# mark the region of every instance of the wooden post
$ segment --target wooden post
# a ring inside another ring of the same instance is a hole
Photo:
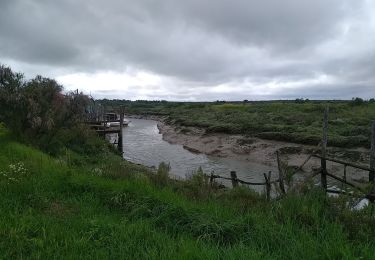
[[[284,184],[284,175],[282,167],[280,158],[279,151],[276,151],[277,159],[278,168],[279,174],[279,186],[282,193],[285,194],[286,192]]]
[[[236,173],[236,171],[231,171],[230,174],[233,188],[238,187],[238,181]]]
[[[106,112],[106,108],[104,105],[103,114],[103,120],[104,124],[103,122],[104,128],[103,126],[104,131],[103,133],[104,139],[106,136],[107,121]]]
[[[344,168],[344,178],[343,178],[346,182],[347,180],[347,166],[345,163]]]
[[[370,183],[374,184],[375,182],[375,122],[373,122],[372,127],[371,147],[370,156],[370,169],[371,169],[369,173],[369,179]]]
[[[267,177],[266,173],[264,173],[264,177],[266,182],[266,196],[267,200],[270,200],[271,185],[270,181],[271,183],[271,172],[270,170]]]
[[[329,107],[327,106],[324,112],[323,123],[322,145],[321,154],[322,158],[321,159],[321,184],[322,186],[326,191],[327,187],[327,171],[326,160],[325,158],[327,153],[326,153],[328,138],[328,119]]]
[[[213,185],[214,180],[214,176],[213,172],[211,172],[210,179],[210,187],[214,186]]]
[[[120,127],[118,135],[118,148],[122,155],[123,155],[123,128],[124,112],[122,108],[121,107],[120,114]]]

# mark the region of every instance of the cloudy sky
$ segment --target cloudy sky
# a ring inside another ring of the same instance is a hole
[[[30,77],[39,74],[57,79],[67,90],[78,89],[99,98],[188,100],[248,100],[297,98],[324,99],[346,99],[356,96],[367,98],[375,96],[375,0],[369,0],[84,0],[0,0],[0,63],[8,65]]]

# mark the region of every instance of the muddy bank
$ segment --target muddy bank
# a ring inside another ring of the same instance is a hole
[[[241,135],[234,135],[215,133],[217,134],[206,134],[205,130],[200,128],[175,126],[166,124],[161,118],[155,117],[148,119],[158,120],[158,128],[163,137],[163,139],[171,143],[183,145],[185,149],[195,153],[202,153],[221,157],[245,160],[275,167],[277,166],[276,157],[276,151],[279,150],[283,161],[287,162],[289,167],[295,168],[301,165],[305,160],[316,148],[315,146],[309,146],[292,143],[275,141],[249,137]],[[362,148],[354,149],[343,149],[329,148],[329,154],[337,158],[348,160],[361,164],[368,165],[369,152]],[[368,173],[360,170],[356,170],[348,168],[348,175],[352,181],[361,182],[367,181]],[[320,160],[316,158],[311,158],[307,164],[302,168],[302,173],[310,173],[312,170],[320,167]],[[327,166],[329,171],[339,176],[343,174],[343,166],[328,161]]]

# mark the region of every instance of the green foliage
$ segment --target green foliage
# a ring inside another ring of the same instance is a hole
[[[92,164],[77,166],[57,159],[14,141],[6,130],[0,129],[0,171],[10,172],[9,164],[22,163],[28,174],[20,174],[17,182],[0,182],[1,195],[0,202],[0,251],[3,258],[105,259],[109,258],[146,259],[284,259],[373,259],[375,255],[374,249],[375,223],[369,208],[359,211],[351,211],[343,197],[330,199],[318,189],[309,190],[302,196],[290,194],[280,200],[268,202],[259,195],[243,187],[227,191],[214,191],[194,200],[176,183],[171,181],[161,188],[149,181],[148,177],[119,157],[109,154],[102,158],[95,158]],[[206,185],[199,169],[194,185]]]

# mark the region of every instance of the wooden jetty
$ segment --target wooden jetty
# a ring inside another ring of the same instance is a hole
[[[123,154],[123,136],[122,132],[123,128],[128,125],[128,122],[124,122],[124,108],[122,107],[117,111],[106,112],[105,108],[102,108],[99,103],[98,106],[93,99],[93,104],[90,108],[90,114],[89,112],[85,122],[90,128],[96,131],[100,136],[104,137],[108,134],[117,134],[117,141],[116,143],[119,151]]]

